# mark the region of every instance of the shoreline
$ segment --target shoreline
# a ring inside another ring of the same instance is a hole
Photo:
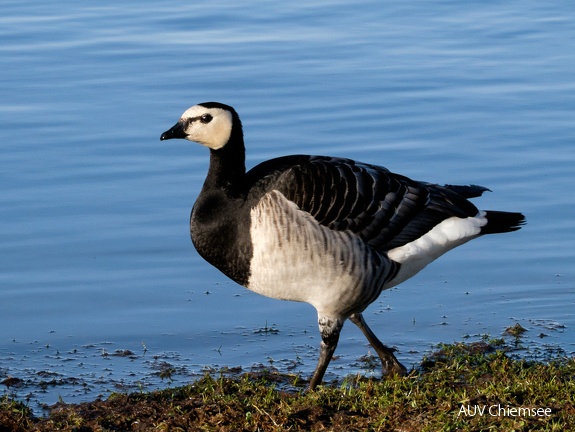
[[[433,430],[449,428],[460,430],[479,430],[491,427],[522,430],[565,430],[575,422],[575,358],[562,356],[543,362],[512,358],[508,353],[512,348],[501,340],[444,345],[427,357],[407,376],[382,380],[351,375],[340,381],[324,383],[317,391],[305,392],[306,381],[297,375],[283,374],[268,370],[231,376],[209,374],[188,385],[150,392],[116,393],[106,399],[76,404],[59,403],[53,406],[46,417],[37,417],[25,404],[5,395],[0,399],[0,430],[35,431],[61,430],[65,431],[148,430],[155,428],[162,430],[295,430],[343,429],[348,430],[382,429]]]

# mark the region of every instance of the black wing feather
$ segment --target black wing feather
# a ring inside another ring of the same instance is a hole
[[[348,159],[314,156],[289,156],[264,162],[247,173],[253,199],[272,189],[279,191],[303,210],[311,214],[319,223],[332,229],[341,231],[348,230],[358,235],[368,243],[379,250],[385,251],[403,245],[420,237],[442,221],[452,216],[463,217],[476,216],[479,210],[465,198],[478,196],[487,189],[479,186],[443,186],[415,181],[403,176],[392,173],[382,167],[357,162]]]

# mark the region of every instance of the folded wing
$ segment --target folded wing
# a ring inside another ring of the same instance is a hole
[[[487,189],[480,186],[443,186],[415,181],[403,176],[392,173],[382,167],[358,162],[348,159],[314,156],[291,156],[265,162],[248,173],[259,185],[259,190],[277,190],[315,218],[321,224],[335,230],[353,232],[373,247],[381,251],[387,251],[415,240],[428,232],[442,221],[453,216],[464,218],[478,215],[478,209],[465,198],[478,196]]]

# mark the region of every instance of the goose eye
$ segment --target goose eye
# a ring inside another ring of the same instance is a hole
[[[209,114],[205,114],[200,117],[200,121],[205,124],[209,123],[212,119],[213,117]]]

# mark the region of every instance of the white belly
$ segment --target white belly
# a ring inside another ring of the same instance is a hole
[[[299,210],[297,206],[277,191],[272,191],[266,195],[256,207],[252,209],[250,234],[253,245],[253,256],[251,261],[248,288],[258,293],[272,298],[307,302],[313,305],[322,316],[341,316],[362,310],[378,296],[383,286],[388,269],[385,265],[373,265],[374,261],[381,264],[382,257],[368,247],[357,237],[352,234],[334,231],[320,225],[308,214]]]

